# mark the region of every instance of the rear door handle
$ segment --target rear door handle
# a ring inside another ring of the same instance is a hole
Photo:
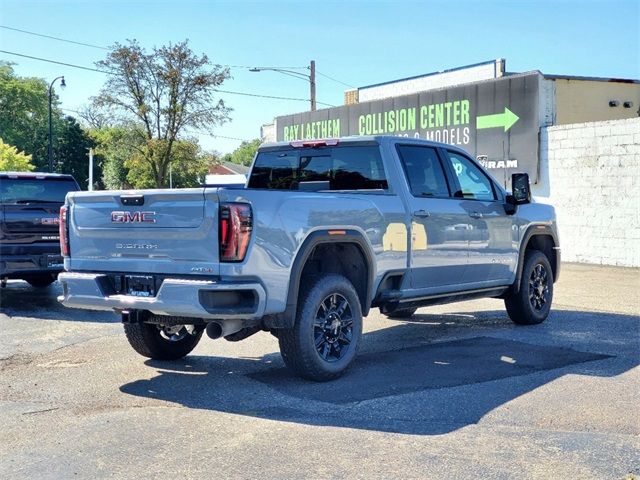
[[[418,211],[414,211],[413,214],[416,217],[424,217],[422,218],[430,217],[431,213],[425,210],[416,210]]]
[[[478,212],[472,212],[468,215],[473,218],[478,219],[483,217],[482,213]]]

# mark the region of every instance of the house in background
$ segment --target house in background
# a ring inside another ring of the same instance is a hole
[[[249,170],[249,167],[229,162],[224,162],[220,164],[209,168],[209,172],[206,177],[206,185],[211,186],[235,186],[244,187]]]

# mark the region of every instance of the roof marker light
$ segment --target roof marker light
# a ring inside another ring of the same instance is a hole
[[[295,148],[299,148],[308,147],[315,148],[323,146],[334,146],[338,145],[339,141],[338,139],[323,139],[321,140],[302,140],[290,142],[290,146]]]

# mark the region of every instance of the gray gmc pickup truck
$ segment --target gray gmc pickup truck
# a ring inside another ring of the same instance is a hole
[[[265,144],[257,152],[245,189],[203,188],[172,190],[70,192],[60,215],[60,237],[66,272],[58,276],[63,286],[62,304],[71,307],[114,311],[121,314],[128,342],[142,356],[164,360],[180,359],[194,349],[205,330],[210,337],[238,341],[265,330],[277,337],[284,363],[300,376],[319,381],[338,378],[352,362],[360,345],[363,320],[373,306],[392,318],[410,318],[418,307],[482,297],[503,298],[510,318],[517,324],[538,324],[548,316],[561,261],[554,208],[531,201],[527,174],[513,175],[513,194],[507,192],[462,149],[448,145],[399,137],[380,136]]]

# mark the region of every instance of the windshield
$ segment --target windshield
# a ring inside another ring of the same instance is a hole
[[[6,178],[0,178],[0,198],[3,203],[33,203],[52,202],[63,203],[67,192],[78,190],[77,184],[72,180],[68,178]]]

